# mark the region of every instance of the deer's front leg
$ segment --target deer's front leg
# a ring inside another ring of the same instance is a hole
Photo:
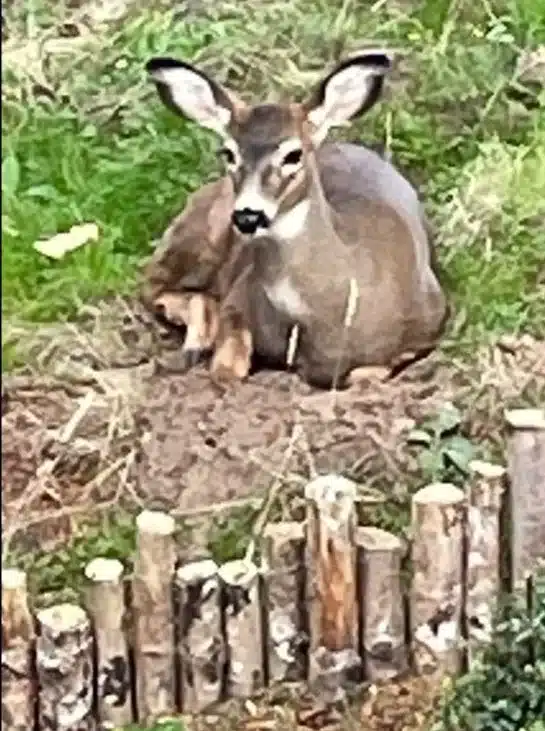
[[[248,375],[251,367],[253,348],[253,337],[243,315],[229,308],[224,311],[220,317],[219,330],[210,370],[212,379],[217,383],[224,384],[245,379]]]
[[[254,317],[253,313],[254,279],[253,257],[252,248],[235,246],[218,274],[218,287],[221,302],[218,332],[210,370],[212,381],[222,385],[231,382],[244,380],[248,375],[251,368],[254,343],[253,330]]]
[[[166,292],[159,296],[154,302],[155,310],[168,321],[176,325],[186,327],[186,333],[181,353],[181,358],[177,369],[186,370],[194,366],[213,349],[219,331],[219,307],[217,301],[211,296],[200,293],[184,293]]]

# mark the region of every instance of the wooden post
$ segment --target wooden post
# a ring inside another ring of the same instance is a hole
[[[133,597],[135,624],[136,696],[139,722],[150,723],[172,715],[175,711],[174,634],[172,596],[173,580],[175,567],[174,520],[171,516],[162,512],[144,510],[137,518],[137,544],[133,583]]]
[[[104,731],[127,725],[132,721],[130,669],[127,643],[124,631],[125,606],[124,599],[123,566],[120,561],[114,559],[96,558],[87,565],[85,574],[90,583],[87,592],[87,606],[94,630],[97,662],[97,709],[100,726]]]
[[[500,518],[506,471],[504,467],[486,462],[475,460],[469,463],[471,477],[468,490],[469,503],[468,519],[467,576],[466,613],[468,629],[468,660],[471,665],[477,646],[489,638],[494,610],[500,586]]]
[[[302,680],[305,672],[304,568],[304,528],[301,522],[280,522],[268,524],[263,532],[263,569],[266,599],[268,675],[269,683]]]
[[[506,412],[506,420],[508,427],[508,470],[510,481],[510,497],[512,541],[511,557],[512,565],[512,579],[515,586],[524,584],[526,575],[534,572],[541,561],[545,560],[545,409],[519,409]]]
[[[325,475],[315,479],[306,486],[305,494],[307,502],[307,558],[306,563],[308,572],[307,595],[309,602],[310,645],[309,658],[309,684],[313,692],[328,704],[346,700],[346,691],[361,678],[361,660],[358,653],[356,578],[357,559],[354,533],[356,522],[355,508],[356,488],[354,482],[337,475]]]
[[[28,731],[33,728],[35,703],[33,697],[36,687],[34,682],[32,656],[35,641],[33,621],[28,604],[27,579],[25,572],[15,569],[3,568],[2,573],[2,682],[1,715],[3,731]]]
[[[222,601],[227,660],[227,685],[226,692],[229,697],[250,697],[263,683],[263,670],[264,662],[262,642],[262,629],[258,570],[254,564],[248,561],[236,560],[225,564],[218,570],[222,586]]]
[[[94,731],[95,725],[93,714],[93,653],[90,621],[85,611],[77,605],[65,603],[53,606],[38,612],[37,666],[40,689],[39,708],[39,731]]]
[[[458,673],[461,666],[461,620],[463,605],[463,583],[466,500],[463,491],[448,483],[435,483],[423,488],[414,495],[412,503],[412,521],[413,543],[412,557],[414,570],[411,595],[411,618],[413,643],[413,655],[417,671],[424,672],[435,669],[450,675]]]
[[[359,548],[360,582],[359,590],[362,634],[362,646],[365,676],[368,681],[375,682],[394,678],[407,669],[407,653],[405,645],[405,621],[401,581],[402,543],[395,535],[375,527],[358,527],[356,534],[356,542]]]
[[[208,559],[191,563],[178,569],[176,576],[178,622],[178,650],[181,661],[181,684],[180,693],[185,713],[199,713],[208,706],[220,700],[225,653],[222,629],[218,568],[214,561]]]

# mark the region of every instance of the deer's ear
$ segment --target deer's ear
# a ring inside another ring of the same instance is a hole
[[[320,82],[309,100],[304,106],[308,120],[312,127],[312,137],[315,144],[321,144],[331,127],[343,125],[370,109],[378,99],[382,91],[385,76],[391,68],[393,61],[392,55],[384,51],[367,50],[354,55],[340,64]]]
[[[146,70],[155,83],[160,97],[164,104],[179,114],[205,127],[213,130],[223,136],[237,109],[241,108],[242,104],[233,94],[211,79],[203,72],[187,63],[176,59],[161,57],[151,58],[146,65]]]

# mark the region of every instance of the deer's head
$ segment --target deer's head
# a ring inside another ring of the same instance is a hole
[[[233,180],[236,196],[232,220],[242,234],[265,234],[282,218],[307,205],[314,151],[326,138],[330,129],[347,123],[370,109],[380,96],[385,76],[393,64],[391,55],[381,50],[367,50],[355,54],[341,63],[322,79],[304,103],[247,105],[232,92],[189,63],[171,58],[152,58],[146,66],[164,103],[179,114],[217,133],[223,141],[219,151]]]

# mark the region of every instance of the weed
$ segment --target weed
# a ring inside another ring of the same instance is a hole
[[[423,476],[430,482],[440,481],[457,483],[469,475],[469,462],[476,457],[476,450],[473,444],[466,438],[460,434],[460,428],[462,421],[462,416],[456,407],[451,404],[446,404],[434,418],[427,421],[418,429],[412,430],[407,437],[408,444],[420,445],[421,449],[418,457]]]
[[[100,520],[90,519],[82,523],[69,541],[57,549],[32,552],[15,551],[9,560],[12,564],[26,571],[35,596],[47,597],[51,601],[56,601],[59,596],[77,601],[80,597],[84,579],[84,571],[87,564],[96,557],[112,558],[122,561],[128,574],[132,569],[135,545],[135,531],[134,518],[117,511],[104,515]]]
[[[497,616],[491,642],[482,650],[482,655],[468,674],[456,680],[444,700],[439,722],[433,731],[487,731],[491,729],[503,729],[507,731],[523,731],[538,728],[545,716],[545,577],[541,576],[536,581],[533,613],[529,613],[524,601],[518,597],[501,607]]]

